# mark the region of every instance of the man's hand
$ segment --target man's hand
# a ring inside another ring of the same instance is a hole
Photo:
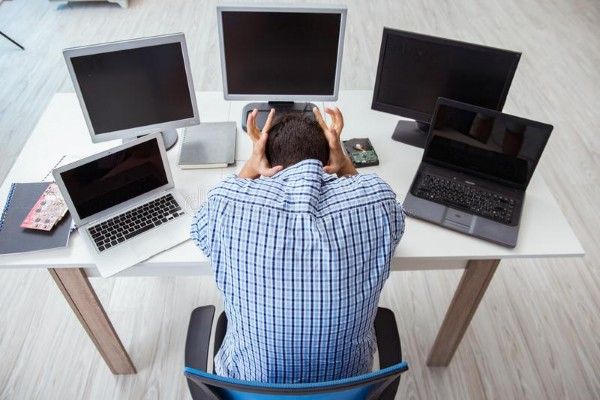
[[[253,143],[253,148],[251,156],[246,162],[237,176],[244,178],[256,179],[261,176],[271,177],[284,168],[281,166],[277,166],[271,167],[267,159],[265,152],[268,136],[268,132],[271,126],[273,118],[275,114],[275,110],[271,109],[266,122],[263,128],[262,132],[256,127],[256,121],[257,109],[248,115],[247,124],[247,132],[249,137]]]
[[[330,153],[328,163],[324,168],[324,172],[332,174],[336,173],[339,177],[351,175],[355,175],[358,173],[351,161],[343,152],[341,140],[341,132],[344,126],[343,116],[338,108],[326,108],[325,112],[330,115],[332,122],[330,126],[326,124],[318,108],[314,106],[313,112],[317,121],[323,130],[329,145]]]

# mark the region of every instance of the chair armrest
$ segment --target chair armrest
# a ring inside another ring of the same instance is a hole
[[[397,326],[394,314],[390,309],[378,307],[375,320],[375,332],[381,369],[400,363],[402,360],[402,356],[401,345]]]
[[[378,307],[374,325],[380,364],[380,370],[399,363],[402,361],[402,357],[401,344],[394,314],[390,309]],[[393,400],[396,395],[400,380],[399,376],[378,396],[379,400]]]
[[[185,348],[185,366],[193,368],[207,372],[208,357],[210,340],[212,331],[212,327],[215,310],[213,305],[197,307],[191,315],[187,333]]]

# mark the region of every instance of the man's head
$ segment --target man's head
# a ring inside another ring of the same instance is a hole
[[[266,156],[271,166],[275,166],[280,165],[286,168],[301,161],[308,159],[317,159],[326,165],[329,158],[329,146],[323,131],[318,122],[300,114],[296,113],[284,114],[275,120],[273,125],[270,129],[266,147]]]

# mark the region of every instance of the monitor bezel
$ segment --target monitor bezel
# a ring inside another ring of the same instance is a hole
[[[219,38],[219,47],[224,98],[230,100],[283,101],[336,101],[338,98],[344,42],[347,9],[345,6],[331,5],[321,5],[317,6],[309,5],[285,5],[280,6],[264,5],[253,5],[249,6],[231,5],[217,5],[217,18]],[[313,13],[340,14],[340,27],[333,93],[331,95],[291,94],[238,94],[230,93],[228,87],[225,58],[224,39],[222,21],[223,12],[266,12],[299,13]]]
[[[188,55],[186,40],[183,33],[172,34],[127,40],[63,49],[63,53],[67,66],[92,142],[96,143],[118,139],[126,139],[135,138],[145,134],[200,124],[197,103]],[[191,100],[193,115],[192,117],[136,127],[101,133],[96,133],[92,124],[72,63],[71,58],[141,48],[174,43],[178,43],[181,49],[185,68],[189,94]]]
[[[478,106],[442,97],[439,97],[436,103],[430,126],[427,134],[427,138],[422,157],[422,162],[434,164],[449,168],[447,164],[438,163],[433,159],[428,157],[428,148],[433,137],[433,133],[438,113],[441,106],[447,106],[462,110],[470,111],[475,113],[479,113],[496,118],[500,117],[526,125],[538,128],[547,133],[545,142],[540,151],[540,155],[534,163],[531,175],[523,185],[518,185],[513,182],[484,174],[477,174],[481,177],[516,189],[525,190],[529,184],[537,167],[550,138],[553,129],[553,125],[516,116],[499,111]],[[470,170],[468,171],[461,171],[472,174],[476,174]]]
[[[156,132],[138,139],[127,142],[121,145],[87,157],[63,166],[56,168],[51,172],[72,216],[76,227],[82,226],[90,222],[100,220],[108,217],[114,215],[116,211],[127,209],[141,202],[143,199],[151,197],[174,188],[174,183],[162,137],[160,133]],[[80,217],[72,200],[69,192],[62,178],[62,173],[76,168],[109,155],[151,140],[156,140],[167,179],[167,183],[148,192],[142,194],[104,210],[84,218]]]
[[[408,108],[388,104],[379,100],[379,91],[381,87],[381,75],[387,41],[391,35],[400,35],[407,38],[423,40],[438,44],[461,47],[471,49],[476,49],[507,54],[514,56],[514,61],[506,80],[496,108],[497,111],[502,111],[522,53],[510,50],[503,49],[477,44],[423,34],[384,27],[383,31],[373,95],[371,109],[388,113],[415,120],[420,122],[429,123],[432,119],[435,108],[428,114]]]

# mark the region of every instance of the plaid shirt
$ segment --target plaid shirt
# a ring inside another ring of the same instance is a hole
[[[231,176],[210,192],[207,201],[198,211],[191,229],[191,237],[211,261],[216,277],[217,286],[223,294],[228,323],[227,332],[221,348],[214,360],[216,374],[244,380],[283,383],[314,382],[338,379],[371,371],[376,344],[373,327],[381,289],[389,274],[391,258],[404,230],[404,212],[393,191],[382,179],[372,174],[340,178],[324,173],[318,160],[306,160],[283,170],[271,178],[252,180]]]

